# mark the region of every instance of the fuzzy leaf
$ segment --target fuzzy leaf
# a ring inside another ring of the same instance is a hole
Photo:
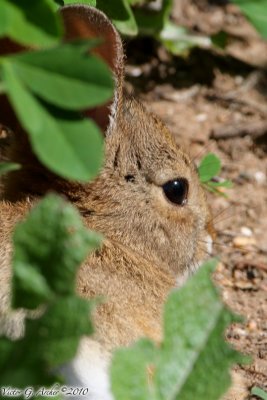
[[[140,341],[132,348],[118,351],[115,355],[111,369],[112,387],[116,400],[126,399],[131,400],[143,399],[150,400],[170,400],[179,399],[184,400],[196,398],[200,400],[218,400],[230,384],[229,369],[232,363],[241,360],[241,356],[230,348],[224,341],[224,331],[227,325],[237,319],[222,305],[216,290],[211,282],[210,275],[217,261],[213,260],[206,263],[184,287],[170,295],[165,307],[164,318],[164,339],[159,349],[153,346],[151,342]],[[134,378],[134,370],[138,372],[138,390]],[[150,366],[152,373],[148,378],[148,366]],[[143,354],[142,358],[137,356]]]
[[[14,250],[13,263],[14,267],[13,288],[13,303],[15,307],[34,308],[46,301],[51,296],[51,292],[56,294],[69,295],[75,293],[75,277],[77,269],[85,257],[88,251],[98,246],[100,241],[100,236],[95,233],[89,231],[84,228],[76,210],[53,195],[49,195],[30,213],[26,221],[19,224],[16,229],[14,236]]]
[[[91,311],[91,304],[84,299],[72,296],[66,296],[57,299],[54,303],[50,304],[44,315],[38,319],[28,321],[25,334],[28,338],[32,337],[32,351],[34,351],[33,358],[38,358],[43,359],[46,364],[52,367],[60,365],[74,358],[81,336],[90,335],[93,331],[92,323],[89,319],[89,315]]]
[[[21,388],[35,386],[35,391],[41,387],[51,386],[57,382],[62,382],[61,377],[56,375],[55,368],[69,361],[75,356],[81,336],[87,335],[93,332],[90,316],[93,303],[77,297],[75,290],[75,275],[80,264],[89,250],[96,247],[99,242],[99,236],[86,230],[75,208],[64,201],[56,195],[49,195],[32,210],[24,222],[20,223],[16,228],[14,236],[13,279],[13,293],[17,307],[23,307],[34,308],[43,302],[45,307],[39,308],[38,312],[33,319],[26,317],[24,338],[14,341],[0,337],[0,384],[1,388],[9,386]],[[46,397],[40,395],[35,398],[42,399]],[[40,302],[35,301],[39,295]]]
[[[113,357],[111,372],[112,390],[115,395],[116,400],[152,400],[156,399],[153,387],[148,386],[150,372],[148,368],[155,363],[156,349],[153,343],[147,339],[143,339],[129,349],[118,349]]]

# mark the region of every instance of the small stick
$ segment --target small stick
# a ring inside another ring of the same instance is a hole
[[[263,121],[259,121],[233,124],[228,124],[222,125],[217,128],[213,129],[210,135],[210,138],[217,139],[228,139],[236,137],[243,137],[248,135],[252,137],[256,138],[263,135],[267,132],[267,121],[265,120]]]

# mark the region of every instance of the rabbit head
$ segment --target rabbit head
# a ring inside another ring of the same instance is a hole
[[[113,71],[116,84],[116,90],[113,103],[97,111],[97,122],[105,130],[105,164],[98,178],[86,187],[87,195],[82,198],[81,208],[87,216],[88,225],[104,233],[106,237],[120,242],[146,259],[170,269],[173,274],[180,275],[195,268],[206,253],[207,244],[210,240],[210,214],[204,193],[199,181],[196,167],[182,148],[178,146],[171,134],[163,123],[148,111],[138,102],[123,92],[123,47],[119,35],[103,14],[96,10],[80,6],[70,6],[62,10],[69,37],[78,37],[82,31],[82,37],[91,37],[97,33],[106,38],[102,48],[98,53],[110,66]]]
[[[195,166],[186,153],[178,146],[165,126],[154,116],[146,111],[139,103],[132,99],[125,99],[122,106],[117,112],[116,117],[106,137],[106,159],[104,167],[98,178],[89,186],[88,197],[84,198],[83,210],[90,210],[88,220],[92,223],[94,228],[104,233],[106,237],[115,239],[158,265],[168,266],[175,275],[180,274],[197,265],[205,251],[210,215],[205,196],[199,182],[197,171]]]
[[[165,125],[138,102],[123,92],[123,64],[124,58],[122,42],[119,35],[111,23],[103,13],[96,9],[82,5],[65,6],[61,11],[66,31],[66,40],[101,37],[104,41],[95,49],[95,53],[107,62],[113,73],[116,88],[113,100],[102,106],[86,111],[85,115],[93,118],[105,134],[105,163],[99,175],[93,182],[84,185],[67,182],[56,177],[40,165],[31,151],[26,135],[21,135],[20,142],[16,141],[11,149],[11,158],[23,165],[22,170],[11,173],[4,194],[9,198],[19,197],[31,193],[41,194],[51,189],[61,192],[77,203],[89,226],[101,232],[108,238],[119,242],[144,258],[171,271],[175,275],[181,275],[195,268],[205,255],[210,236],[210,214],[204,192],[199,182],[196,167],[184,150],[177,144]]]

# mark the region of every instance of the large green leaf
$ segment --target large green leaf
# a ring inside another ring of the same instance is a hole
[[[14,240],[13,275],[13,293],[15,306],[19,308],[25,306],[30,309],[35,308],[41,304],[45,305],[33,319],[26,318],[24,337],[16,341],[11,341],[6,338],[0,338],[0,384],[1,388],[9,386],[23,388],[35,385],[35,391],[42,386],[49,386],[61,381],[53,368],[69,361],[74,357],[81,337],[92,333],[92,325],[89,318],[93,304],[76,296],[75,291],[75,276],[78,268],[89,250],[95,248],[99,243],[99,236],[86,230],[76,210],[56,195],[49,195],[36,206],[30,213],[25,222],[20,223],[15,229]],[[1,398],[7,398],[1,391]],[[42,399],[46,397],[40,396],[35,398]]]
[[[68,114],[68,119],[60,115],[55,115],[27,90],[17,76],[12,62],[7,60],[2,64],[3,74],[3,78],[6,86],[7,94],[22,125],[29,135],[34,150],[41,162],[49,168],[63,177],[85,181],[90,179],[96,175],[102,163],[102,136],[99,130],[92,121],[78,118],[70,119]]]
[[[110,1],[102,0],[97,0],[96,3],[97,7],[101,10],[111,19],[112,19],[118,30],[123,34],[132,36],[136,35],[138,31],[134,15],[128,2],[128,0],[114,0]]]
[[[1,0],[0,25],[0,37],[7,36],[17,42],[26,45],[42,47],[52,45],[58,42],[62,32],[62,26],[59,15],[54,12],[54,6],[52,0],[40,0],[36,1],[22,0]]]
[[[91,310],[91,306],[89,302],[84,299],[72,296],[65,296],[58,299],[48,307],[44,315],[38,319],[28,321],[25,334],[26,338],[35,337],[35,341],[30,344],[35,353],[32,359],[36,358],[43,359],[47,365],[53,366],[62,365],[74,357],[82,335],[90,335],[93,331],[92,322],[88,319]],[[32,357],[28,356],[29,360]]]
[[[88,252],[99,245],[100,240],[100,236],[85,229],[78,215],[77,211],[70,206],[50,195],[37,207],[33,209],[26,221],[19,224],[16,229],[14,236],[14,254],[13,258],[14,272],[14,279],[13,302],[16,307],[34,308],[42,302],[50,297],[52,293],[64,295],[69,295],[75,292],[75,275],[78,267],[85,257]]]
[[[239,6],[242,11],[255,27],[259,32],[262,36],[263,38],[267,39],[267,0],[233,0],[233,2]]]
[[[120,350],[114,356],[111,368],[112,388],[116,400],[126,399],[131,400],[141,399],[146,400],[191,400],[195,398],[199,400],[218,400],[230,384],[229,369],[232,363],[241,360],[241,356],[230,348],[224,341],[224,331],[227,326],[236,319],[222,304],[216,290],[211,281],[210,275],[217,261],[213,260],[207,263],[197,273],[183,288],[171,294],[165,306],[164,319],[164,339],[159,349],[150,342],[139,341],[133,348]],[[134,371],[137,371],[139,385],[137,389]],[[148,366],[152,372],[148,378]]]
[[[153,386],[148,385],[150,372],[149,367],[155,364],[156,349],[153,343],[147,339],[143,339],[129,349],[125,350],[121,348],[114,353],[111,371],[112,389],[116,400],[152,400],[157,399]]]
[[[162,399],[179,399],[188,400],[194,398],[201,400],[218,400],[230,384],[229,367],[235,361],[240,361],[241,357],[224,342],[224,331],[229,324],[235,320],[234,316],[224,307],[210,278],[217,261],[213,260],[207,263],[200,270],[184,287],[176,292],[172,293],[166,305],[164,316],[164,340],[162,346],[162,355],[156,373],[156,379]]]
[[[170,13],[172,8],[173,0],[163,0],[160,9],[156,11],[154,10],[149,10],[141,8],[137,8],[134,12],[134,16],[135,16],[138,28],[140,31],[142,33],[150,35],[158,35],[169,21]]]
[[[94,106],[105,102],[112,96],[113,90],[113,81],[108,67],[103,61],[96,57],[88,54],[88,47],[91,45],[83,42],[74,44],[66,44],[47,50],[36,52],[28,52],[11,58],[12,67],[18,78],[33,92],[43,99],[65,109],[80,110]],[[95,45],[95,41],[93,41],[91,47]]]

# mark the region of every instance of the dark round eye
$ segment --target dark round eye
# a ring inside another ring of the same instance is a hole
[[[177,179],[169,181],[162,186],[164,192],[169,201],[176,204],[181,205],[185,205],[187,201],[188,189],[188,183],[187,179],[183,178],[177,178]]]

